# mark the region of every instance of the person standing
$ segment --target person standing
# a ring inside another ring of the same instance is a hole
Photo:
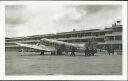
[[[112,55],[114,55],[114,53],[115,49],[113,47],[111,50]]]
[[[108,48],[106,49],[109,55],[111,54],[111,48],[110,47],[106,47]]]
[[[85,50],[84,53],[85,51],[85,56],[88,56],[89,54],[89,48],[87,46]]]
[[[57,55],[61,55],[62,54],[61,49],[62,48],[58,48],[57,51]]]
[[[77,48],[73,47],[71,49],[71,55],[69,56],[75,56],[75,53],[76,49]]]

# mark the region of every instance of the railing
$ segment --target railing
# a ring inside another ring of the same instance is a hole
[[[7,43],[13,43],[18,42],[22,43],[27,42],[38,42],[40,40],[29,40],[25,41],[18,41],[6,42]]]
[[[105,41],[105,44],[122,44],[122,40],[114,40],[110,41],[112,40],[109,40]]]
[[[76,37],[64,38],[59,38],[56,40],[66,40],[79,39],[84,39],[93,38],[95,36],[89,36],[85,37]]]
[[[122,35],[122,32],[115,32],[108,34],[108,33],[104,35],[107,36],[113,36]]]

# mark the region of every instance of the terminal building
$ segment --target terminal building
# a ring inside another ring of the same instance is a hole
[[[15,44],[15,42],[18,42],[26,44],[36,44],[38,43],[40,39],[45,38],[49,39],[53,39],[65,42],[74,43],[83,44],[89,41],[94,37],[98,44],[96,49],[105,50],[106,47],[114,48],[116,50],[121,51],[122,49],[122,26],[121,21],[116,21],[115,23],[110,26],[112,27],[108,27],[102,30],[101,29],[97,29],[83,30],[78,31],[74,29],[73,30],[73,31],[68,32],[64,32],[53,34],[36,35],[23,37],[18,37],[10,38],[6,37],[5,40],[5,50],[8,51],[17,51],[22,48],[26,48],[24,47],[22,47]],[[33,49],[29,49],[30,50],[31,50]],[[28,49],[27,47],[27,51]]]

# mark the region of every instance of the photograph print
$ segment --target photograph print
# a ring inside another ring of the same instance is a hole
[[[80,4],[76,5],[72,4],[56,5],[44,5],[40,6],[28,5],[6,5],[5,8],[5,65],[5,75],[122,75],[122,43],[123,24],[122,21],[122,5],[94,5]]]

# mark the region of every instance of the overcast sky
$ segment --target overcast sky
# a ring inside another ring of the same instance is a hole
[[[71,31],[74,29],[79,30],[94,29],[98,28],[102,29],[106,27],[105,26],[109,25],[113,22],[118,19],[121,19],[122,13],[121,15],[122,7],[119,5],[54,5],[34,6],[16,5],[9,5],[5,7],[6,13],[5,12],[6,18],[5,17],[6,29],[6,37],[10,37],[25,36],[31,35],[48,34],[62,32]]]

